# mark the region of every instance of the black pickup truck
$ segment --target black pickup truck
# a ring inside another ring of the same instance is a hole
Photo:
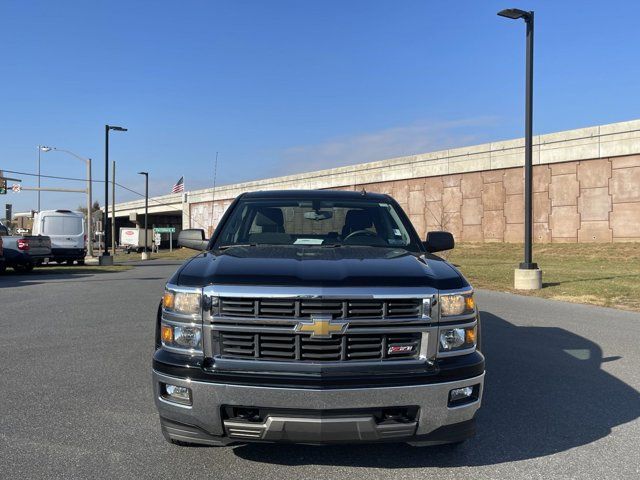
[[[432,253],[453,248],[453,237],[448,232],[430,232],[423,242],[398,204],[389,195],[338,191],[273,191],[242,194],[234,201],[219,223],[211,239],[205,240],[203,230],[182,230],[179,245],[203,251],[184,263],[167,283],[157,316],[156,349],[153,358],[153,389],[164,437],[172,443],[218,445],[251,441],[317,444],[391,441],[422,445],[460,443],[475,432],[475,414],[480,406],[484,379],[484,358],[480,351],[480,321],[471,286],[454,266]]]

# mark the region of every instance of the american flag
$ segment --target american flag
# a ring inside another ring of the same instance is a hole
[[[178,181],[172,188],[171,192],[173,193],[177,193],[185,191],[184,190],[184,177],[181,177]]]

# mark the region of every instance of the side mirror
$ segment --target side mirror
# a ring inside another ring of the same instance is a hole
[[[425,242],[423,244],[428,252],[432,253],[442,251],[453,249],[455,245],[454,239],[453,235],[449,232],[441,231],[432,231],[427,233],[427,237]]]
[[[205,239],[205,234],[203,229],[188,229],[180,231],[178,238],[178,247],[183,247],[195,250],[202,251],[206,249],[208,245],[208,239]]]

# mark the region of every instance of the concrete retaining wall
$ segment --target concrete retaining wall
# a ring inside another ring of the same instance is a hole
[[[245,191],[280,189],[357,189],[390,194],[404,207],[419,233],[424,236],[427,230],[443,229],[451,231],[458,241],[492,241],[521,242],[523,238],[523,177],[524,139],[517,139],[301,174],[230,185],[188,193],[188,208],[184,213],[183,222],[195,228],[206,228],[210,234],[222,214],[236,196]],[[538,242],[591,242],[640,241],[640,120],[567,131],[534,137],[534,239]]]

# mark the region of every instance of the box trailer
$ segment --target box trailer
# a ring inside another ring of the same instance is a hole
[[[120,230],[120,246],[125,249],[128,253],[131,251],[141,252],[144,250],[145,242],[144,228],[130,228],[122,227]],[[147,229],[147,237],[146,246],[148,251],[150,252],[153,244],[154,234],[152,229]]]

